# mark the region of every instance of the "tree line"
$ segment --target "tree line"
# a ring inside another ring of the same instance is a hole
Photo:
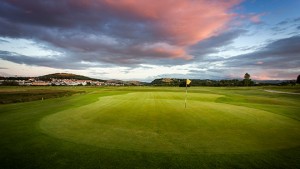
[[[225,86],[255,86],[274,85],[296,85],[296,83],[300,84],[300,74],[297,79],[298,80],[290,80],[279,82],[281,83],[272,84],[268,82],[255,82],[249,77],[251,77],[249,73],[244,74],[244,79],[232,79],[220,80],[200,79],[192,79],[191,78],[192,82],[189,86],[210,86],[214,87]],[[156,79],[151,82],[150,85],[155,86],[176,86],[185,87],[186,85],[186,79],[168,78],[159,78],[161,79]]]

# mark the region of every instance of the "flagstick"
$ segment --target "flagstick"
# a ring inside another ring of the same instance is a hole
[[[186,109],[187,96],[187,82],[186,85],[186,90],[185,103],[185,107]]]

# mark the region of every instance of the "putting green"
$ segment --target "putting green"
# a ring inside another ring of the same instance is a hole
[[[213,94],[209,94],[189,93],[187,108],[184,108],[184,96],[182,93],[170,92],[138,92],[121,95],[102,97],[98,101],[88,105],[77,108],[67,110],[53,114],[44,118],[40,122],[40,127],[45,133],[58,138],[78,143],[86,144],[111,149],[119,149],[133,151],[153,152],[190,153],[233,153],[281,149],[291,147],[295,147],[300,145],[300,122],[280,115],[257,109],[221,103],[216,103],[215,100],[224,96]]]

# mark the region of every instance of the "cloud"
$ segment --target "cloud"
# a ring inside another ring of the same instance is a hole
[[[0,43],[7,43],[9,42],[3,39],[0,39]]]
[[[256,74],[253,74],[251,78],[257,80],[264,80],[268,79],[273,80],[281,80],[279,79],[286,80],[295,80],[299,74],[299,69],[297,70],[288,70],[276,69],[272,69],[267,71],[253,72]]]
[[[299,68],[300,62],[299,54],[300,52],[300,36],[295,36],[278,40],[277,40],[267,45],[259,50],[255,52],[250,53],[229,58],[230,59],[226,60],[226,65],[232,67],[245,67],[243,66],[249,67],[276,68],[281,68],[285,69],[294,68]]]
[[[205,56],[219,51],[219,49],[217,48],[223,47],[229,45],[233,42],[233,40],[246,33],[247,33],[247,30],[241,29],[236,29],[234,30],[230,30],[216,36],[213,36],[198,43],[194,45],[189,48],[189,53],[194,56],[200,57],[204,57]]]
[[[184,63],[194,58],[186,51],[189,47],[212,37],[221,34],[228,29],[228,25],[235,16],[230,10],[241,2],[238,0],[222,0],[218,1],[202,0],[183,0],[173,1],[169,0],[153,2],[152,0],[142,0],[138,1],[126,0],[68,0],[64,1],[38,0],[15,0],[13,1],[7,0],[0,1],[0,36],[5,37],[31,39],[61,53],[65,54],[68,62],[77,61],[107,63],[126,65],[133,65],[145,62],[156,63],[158,59],[162,59],[164,64],[178,62]],[[32,62],[36,64],[48,65],[40,60],[40,62]],[[28,58],[27,63],[32,59]]]
[[[273,31],[273,35],[282,34],[286,32],[290,34],[293,30],[294,31],[296,32],[291,34],[295,35],[299,34],[298,29],[299,31],[300,18],[292,18],[294,19],[289,18],[284,20],[283,20],[279,22],[274,26],[270,29]]]
[[[13,45],[8,39],[26,39],[42,46],[53,52],[46,56],[38,56],[34,54],[9,52],[1,47],[0,55],[1,59],[20,64],[51,67],[52,68],[87,70],[88,69],[119,66],[138,70],[141,64],[156,65],[171,68],[175,65],[183,66],[193,64],[198,66],[186,69],[193,78],[221,78],[225,76],[229,78],[236,78],[237,74],[241,72],[241,78],[245,72],[253,73],[253,77],[258,78],[259,71],[267,72],[264,77],[283,77],[288,75],[288,70],[293,76],[299,69],[299,34],[295,36],[299,27],[300,18],[293,18],[282,21],[273,27],[273,33],[279,33],[283,35],[292,32],[296,32],[289,38],[276,40],[265,46],[257,44],[251,47],[248,42],[243,43],[243,36],[251,32],[250,26],[254,24],[261,29],[263,12],[259,14],[249,13],[235,14],[232,9],[240,4],[240,0],[221,0],[217,1],[207,0],[166,0],[162,1],[144,0],[135,1],[131,0],[66,0],[62,1],[40,0],[1,0],[0,5],[0,44]],[[231,57],[227,59],[220,56],[222,53],[228,57],[233,54],[232,45],[235,45],[238,51],[256,51],[250,53]],[[177,77],[181,76],[180,72],[171,72]],[[238,38],[242,44],[240,46],[235,43]]]
[[[244,72],[251,71],[257,75],[252,76],[256,79],[289,79],[295,77],[299,73],[300,69],[299,64],[300,66],[300,60],[299,56],[300,50],[299,45],[300,47],[300,36],[292,36],[292,37],[276,40],[261,48],[257,51],[251,53],[240,55],[226,59],[222,60],[222,65],[223,69],[225,69],[229,72],[233,70],[234,71]],[[226,70],[224,70],[225,74]]]
[[[121,13],[127,14],[128,18],[134,17],[134,19],[144,19],[150,22],[154,23],[154,31],[158,34],[163,36],[168,39],[171,43],[180,44],[193,44],[214,34],[219,29],[224,28],[225,24],[230,20],[233,15],[227,12],[231,8],[240,2],[235,0],[214,2],[205,0],[194,1],[190,0],[184,1],[176,1],[176,2],[168,0],[164,1],[159,1],[155,3],[149,0],[136,1],[128,0],[122,0],[118,1],[112,0],[107,0],[107,5]]]
[[[249,16],[249,20],[252,22],[257,24],[262,23],[261,18],[261,17],[265,15],[264,13],[262,14],[253,14]]]
[[[103,65],[95,63],[86,62],[78,60],[73,60],[70,62],[65,62],[61,60],[71,60],[72,58],[63,57],[65,58],[48,57],[34,57],[30,56],[22,55],[16,53],[4,51],[0,51],[0,59],[6,60],[9,61],[20,64],[23,64],[37,66],[42,66],[54,68],[71,69],[75,69],[77,70],[84,69],[92,67],[103,66]]]
[[[203,57],[200,62],[195,62],[188,74],[175,75],[178,77],[186,77],[198,79],[235,79],[237,78],[242,79],[246,72],[250,73],[252,79],[261,80],[269,79],[272,80],[285,79],[289,80],[294,79],[299,75],[300,69],[300,60],[299,56],[300,50],[300,35],[287,38],[280,39],[270,42],[266,45],[256,49],[256,51],[245,54],[234,56],[229,58],[217,57]],[[207,40],[197,45],[201,55],[204,56],[212,52],[216,52],[219,45],[222,46],[227,43],[240,34],[234,31],[232,32],[228,32],[222,35]],[[214,42],[215,46],[209,44]],[[208,49],[205,49],[207,45]]]
[[[237,15],[237,17],[238,19],[236,24],[239,25],[243,24],[242,23],[242,22],[249,24],[247,23],[254,24],[261,24],[263,23],[262,18],[262,17],[266,15],[266,13],[245,13]]]

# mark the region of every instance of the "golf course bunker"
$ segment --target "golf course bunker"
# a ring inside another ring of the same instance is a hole
[[[223,95],[209,94],[189,93],[186,109],[184,105],[184,94],[176,92],[139,92],[121,95],[102,97],[98,101],[91,104],[76,108],[70,109],[47,116],[40,121],[40,127],[43,132],[55,137],[77,143],[85,144],[110,149],[117,149],[133,151],[168,153],[236,153],[282,149],[299,146],[300,122],[284,116],[257,109],[214,102]]]

